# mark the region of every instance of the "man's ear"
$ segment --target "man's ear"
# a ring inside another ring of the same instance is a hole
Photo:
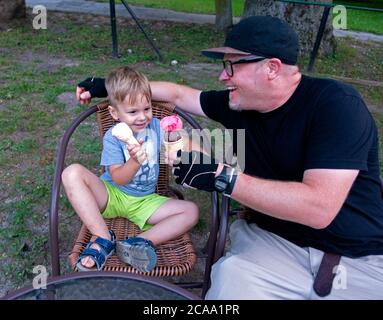
[[[279,76],[282,67],[282,63],[279,59],[275,58],[274,58],[267,60],[268,74],[267,73],[269,80],[272,80]]]
[[[115,121],[119,121],[118,113],[115,107],[114,107],[110,105],[109,104],[108,109],[110,114]]]

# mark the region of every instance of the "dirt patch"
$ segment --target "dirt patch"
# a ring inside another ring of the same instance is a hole
[[[81,64],[77,61],[64,57],[53,56],[43,51],[36,52],[32,52],[28,51],[20,54],[17,60],[24,64],[36,63],[35,68],[35,73],[39,74],[40,73],[45,71],[48,72],[57,72],[60,68],[76,67]]]
[[[191,73],[191,75],[195,75],[198,74],[202,76],[205,76],[212,77],[214,74],[222,71],[222,64],[200,63],[191,63],[180,66],[187,72]]]
[[[72,111],[78,104],[75,93],[71,92],[64,92],[60,94],[57,97],[58,102],[59,102],[64,104],[67,111]]]
[[[10,49],[6,48],[0,48],[0,55],[5,55],[10,53],[12,51]]]
[[[367,106],[370,112],[373,113],[379,113],[383,112],[383,107],[377,105],[371,104],[367,104]]]

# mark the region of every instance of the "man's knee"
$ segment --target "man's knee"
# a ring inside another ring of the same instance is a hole
[[[213,265],[211,277],[211,286],[208,292],[207,291],[206,299],[210,300],[231,299],[235,299],[238,295],[238,290],[246,290],[246,288],[242,287],[243,283],[238,277],[241,277],[241,263],[236,256],[226,256],[219,260]]]
[[[213,273],[216,273],[216,276],[222,279],[230,279],[235,278],[236,274],[241,271],[241,267],[242,263],[238,257],[234,255],[230,255],[232,256],[226,256],[217,261],[215,265],[213,267]]]

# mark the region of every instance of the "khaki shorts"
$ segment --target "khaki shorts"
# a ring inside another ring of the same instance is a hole
[[[160,206],[170,198],[159,195],[155,193],[140,197],[128,195],[116,187],[105,181],[103,181],[108,193],[108,201],[105,209],[102,213],[103,218],[109,218],[124,217],[138,226],[141,230],[145,231],[153,226],[146,222]]]

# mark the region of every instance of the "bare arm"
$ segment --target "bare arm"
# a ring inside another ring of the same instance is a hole
[[[150,84],[152,92],[153,100],[162,101],[166,101],[170,102],[174,104],[183,110],[192,114],[200,116],[206,116],[202,110],[200,103],[200,95],[201,91],[190,87],[177,84],[169,82],[163,82],[151,81]]]
[[[343,204],[358,174],[359,170],[319,169],[311,169],[304,172],[303,182],[288,182],[267,180],[249,176],[245,174],[239,174],[232,194],[232,198],[249,207],[273,217],[306,225],[318,229],[326,228],[336,216]]]
[[[146,158],[146,156],[141,147],[143,140],[139,141],[140,145],[128,145],[128,150],[130,155],[130,159],[126,163],[122,164],[112,165],[109,168],[110,174],[113,181],[119,185],[124,185],[130,182],[134,177],[138,171],[144,158],[141,156],[144,154]]]
[[[113,181],[117,184],[122,186],[130,182],[134,177],[138,171],[141,165],[137,162],[131,158],[125,164],[117,165],[111,165],[109,168],[110,174]]]

